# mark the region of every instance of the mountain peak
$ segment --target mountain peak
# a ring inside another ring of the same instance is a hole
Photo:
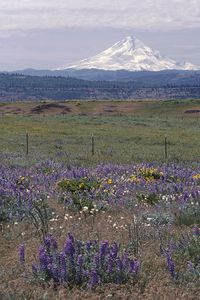
[[[143,42],[134,36],[128,36],[122,40],[123,43],[129,45],[133,48],[143,47],[145,46]]]
[[[137,38],[133,36],[128,36],[123,39],[119,41],[109,48],[94,56],[80,61],[73,65],[64,66],[57,70],[69,69],[67,68],[78,69],[94,69],[113,70],[144,71],[157,71],[174,69],[181,70],[191,70],[200,69],[200,67],[195,66],[189,63],[179,63],[173,60],[161,55],[158,51],[153,50]]]
[[[127,36],[127,37],[116,43],[110,48],[106,49],[109,50],[110,52],[110,50],[114,51],[116,49],[123,52],[130,52],[135,50],[139,48],[144,48],[145,46],[145,44],[141,41],[135,37],[129,36]]]

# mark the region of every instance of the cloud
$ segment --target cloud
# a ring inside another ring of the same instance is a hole
[[[0,0],[0,26],[1,32],[4,31],[38,29],[51,29],[73,27],[100,28],[105,27],[131,29],[148,29],[157,30],[162,29],[166,30],[171,29],[196,28],[200,28],[200,0],[141,0],[100,0],[22,0]]]

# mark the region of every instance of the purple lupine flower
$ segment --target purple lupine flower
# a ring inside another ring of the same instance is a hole
[[[99,254],[95,254],[94,257],[94,264],[96,269],[98,270],[100,262]]]
[[[121,272],[123,268],[123,264],[121,259],[119,257],[116,259],[116,263],[118,271],[120,271]]]
[[[82,250],[82,241],[78,240],[77,239],[76,244],[77,255],[81,254]]]
[[[71,278],[75,279],[74,278],[76,271],[76,267],[74,259],[74,257],[75,256],[71,255],[70,256],[69,255],[67,259],[68,263],[69,272],[71,276]]]
[[[100,278],[98,274],[95,270],[92,270],[90,274],[90,277],[88,285],[91,289],[98,285],[100,282]]]
[[[119,249],[117,243],[116,242],[112,244],[114,245],[111,246],[110,252],[110,256],[111,255],[113,259],[116,259],[118,254]]]
[[[72,239],[68,234],[68,237],[65,243],[64,247],[64,251],[67,256],[73,256],[75,252],[74,243],[74,239]]]
[[[186,191],[183,196],[183,201],[185,202],[189,199],[189,195],[188,191]]]
[[[194,227],[193,228],[193,235],[197,237],[200,237],[200,227],[196,226]]]
[[[92,244],[92,242],[91,241],[87,241],[86,244],[86,251],[89,252],[90,252]]]
[[[73,244],[74,242],[74,237],[73,236],[69,231],[68,236],[68,240],[69,238],[72,242]]]
[[[33,203],[32,198],[29,194],[28,201],[28,210],[31,210],[33,206]]]
[[[137,274],[139,270],[140,266],[139,262],[136,260],[131,260],[130,262],[129,273],[132,273]]]
[[[107,252],[108,248],[109,245],[107,240],[105,241],[103,241],[100,246],[100,256],[105,256]]]
[[[60,267],[61,271],[60,269],[61,276],[61,280],[62,282],[66,282],[67,280],[67,271],[66,260],[65,255],[66,254],[62,253],[60,255]]]
[[[123,264],[120,258],[118,256],[116,260],[117,272],[118,270],[116,278],[116,283],[118,284],[122,283],[123,278],[122,275],[123,271],[122,273],[123,269]]]
[[[82,276],[83,260],[83,255],[81,254],[79,255],[78,256],[77,260],[77,264],[76,279],[79,284],[83,283],[82,282]]]
[[[168,268],[170,273],[173,279],[174,278],[176,277],[175,269],[175,266],[170,253],[171,252],[167,251],[166,256]]]
[[[46,236],[44,239],[44,245],[47,251],[49,252],[51,247],[51,236],[49,235],[50,236]]]
[[[50,270],[51,276],[56,284],[57,283],[60,281],[59,278],[60,280],[59,275],[58,265],[55,263],[50,264],[52,265],[48,265],[50,266]]]
[[[21,244],[19,247],[19,260],[22,265],[25,263],[25,245]]]
[[[40,267],[41,271],[46,271],[48,266],[48,256],[44,247],[42,246],[40,246],[39,249],[39,257]]]
[[[107,266],[107,272],[109,276],[111,276],[113,271],[114,264],[114,260],[112,256],[110,255],[108,259]]]
[[[78,255],[77,262],[77,266],[80,268],[82,268],[83,262],[83,255],[81,254],[82,255]]]
[[[107,241],[103,241],[100,245],[100,249],[99,253],[100,251],[99,256],[101,265],[102,265],[105,259],[105,257],[107,253],[109,245],[108,241],[106,240]]]
[[[125,251],[123,257],[122,263],[123,265],[123,269],[126,271],[128,267],[129,260],[128,256],[128,253],[129,252]]]
[[[38,269],[36,265],[37,264],[32,264],[32,272],[35,277],[36,277],[38,273]]]

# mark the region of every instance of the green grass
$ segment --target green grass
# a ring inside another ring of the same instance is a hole
[[[164,136],[167,135],[168,139],[168,160],[191,162],[200,162],[200,124],[198,116],[183,114],[184,110],[198,106],[200,101],[197,100],[193,101],[189,100],[187,101],[141,102],[141,109],[137,110],[134,114],[119,115],[97,115],[87,114],[88,110],[95,106],[95,102],[86,102],[82,104],[84,112],[88,115],[78,115],[28,116],[4,115],[0,115],[0,135],[1,153],[10,153],[17,156],[19,161],[23,162],[26,155],[26,130],[29,134],[29,162],[33,162],[41,159],[56,158],[73,164],[82,165],[91,165],[102,162],[123,163],[150,161],[164,161]],[[95,137],[95,155],[91,156],[91,136],[93,133]]]

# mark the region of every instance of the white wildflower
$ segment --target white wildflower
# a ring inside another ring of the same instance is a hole
[[[83,209],[84,212],[87,212],[88,211],[88,207],[86,206],[84,206]]]

